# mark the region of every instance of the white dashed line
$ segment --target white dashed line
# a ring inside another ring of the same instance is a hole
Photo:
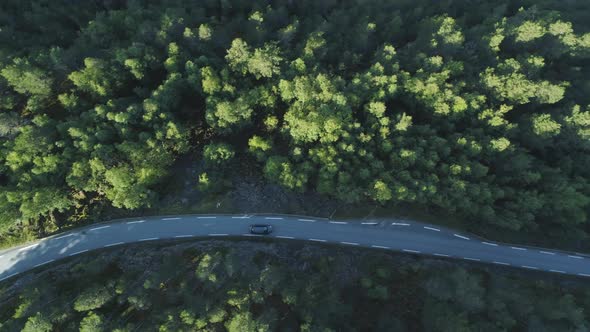
[[[347,222],[335,221],[331,221],[328,223],[335,224],[347,224]]]
[[[434,253],[433,255],[441,257],[450,257],[449,255],[437,253]]]
[[[509,266],[510,264],[508,263],[496,261],[493,261],[494,264],[504,265]]]
[[[263,235],[255,234],[246,233],[241,235],[245,236],[256,237],[260,237]]]
[[[326,242],[326,240],[322,239],[317,239],[311,238],[307,240],[311,241],[322,242]]]
[[[412,253],[420,253],[420,251],[406,249],[402,249],[402,251]]]
[[[294,239],[294,237],[288,236],[276,236],[274,237],[285,239]]]
[[[101,229],[108,228],[111,226],[109,225],[105,226],[103,226],[90,229],[89,231],[93,231]]]
[[[422,228],[429,230],[440,232],[440,229],[435,228],[426,226],[425,226]]]
[[[78,254],[83,253],[88,251],[88,249],[84,249],[86,250],[83,250],[69,254],[68,256],[73,256]]]
[[[370,246],[374,248],[386,249],[390,249],[390,248],[386,246],[372,245]]]
[[[579,276],[590,277],[590,274],[581,273],[578,274]]]
[[[455,234],[453,234],[454,236],[462,239],[469,240],[471,239],[469,238],[461,235]]]
[[[376,225],[379,223],[375,222],[363,222],[360,224],[367,225]]]
[[[245,215],[247,216],[233,216],[230,218],[235,219],[246,219],[251,217],[249,216]]]
[[[487,245],[492,246],[499,246],[497,244],[488,242],[483,242],[481,243]]]
[[[191,235],[179,235],[175,236],[175,238],[183,238],[194,237]]]
[[[355,246],[360,244],[356,243],[350,242],[340,242],[340,243],[348,245],[355,245]]]
[[[49,260],[45,262],[34,265],[34,267],[38,267],[52,262],[54,261],[54,259],[50,259],[52,260]]]
[[[182,218],[178,217],[170,217],[166,218],[162,218],[162,220],[179,220]]]
[[[568,257],[578,259],[583,259],[583,257],[572,255],[568,255]]]
[[[54,238],[54,240],[56,240],[72,236],[77,235],[74,233],[70,234],[69,234]]]
[[[406,223],[400,223],[395,222],[391,223],[391,225],[396,226],[410,226],[410,224]]]
[[[315,220],[307,219],[298,219],[296,220],[300,221],[315,222]]]
[[[228,236],[228,234],[222,233],[215,233],[211,234],[208,234],[208,236]]]
[[[280,217],[265,217],[265,219],[272,220],[281,220],[285,218]]]
[[[0,278],[0,281],[2,281],[6,279],[10,278],[18,274],[19,273],[14,273],[12,274],[2,278],[1,280]]]
[[[463,257],[463,259],[473,261],[480,261],[480,259],[475,258]]]
[[[196,218],[199,219],[214,219],[218,217],[210,216],[200,216]]]
[[[103,246],[105,247],[109,247],[119,245],[124,244],[124,242],[116,242],[118,243],[114,243]]]
[[[511,249],[524,251],[528,250],[526,248],[514,247],[510,247]]]
[[[39,243],[35,243],[37,244],[34,244],[18,249],[18,251],[22,251],[35,247],[39,245]]]
[[[150,238],[146,238],[138,240],[139,241],[148,241],[157,240],[160,238],[154,237]]]
[[[555,255],[555,253],[551,252],[544,251],[540,251],[540,253],[550,255]]]
[[[126,223],[129,224],[142,223],[146,221],[144,220],[138,220],[136,221],[132,221]]]
[[[529,269],[538,270],[538,268],[536,267],[524,265],[521,267]]]
[[[560,273],[565,274],[566,272],[565,271],[557,270],[548,270],[551,272]]]

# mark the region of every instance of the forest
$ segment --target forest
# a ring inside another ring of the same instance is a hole
[[[190,1],[88,0],[3,0],[0,4],[0,238],[4,241],[27,232],[40,236],[66,225],[92,220],[105,207],[131,211],[157,206],[174,164],[182,156],[195,155],[203,164],[198,180],[202,191],[219,190],[225,178],[250,161],[267,181],[301,193],[316,192],[347,204],[371,202],[388,206],[410,203],[457,217],[472,229],[485,227],[546,237],[576,240],[588,239],[590,191],[590,1],[550,0],[374,0],[274,0],[268,1],[214,0]]]
[[[491,271],[439,261],[420,259],[363,249],[336,249],[302,244],[237,241],[230,244],[222,241],[167,244],[159,244],[157,248],[133,246],[118,250],[79,257],[37,273],[33,278],[25,276],[15,283],[0,284],[0,330],[34,332],[67,331],[97,332],[102,331],[168,331],[239,332],[294,331],[311,332],[384,331],[496,332],[501,331],[587,331],[590,327],[590,284],[572,277],[568,281],[524,271]]]

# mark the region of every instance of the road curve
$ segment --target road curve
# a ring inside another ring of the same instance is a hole
[[[274,232],[266,237],[284,241],[301,240],[355,247],[363,247],[394,251],[411,254],[458,259],[466,261],[476,262],[585,277],[590,277],[590,257],[582,254],[567,253],[546,249],[514,246],[477,239],[470,235],[456,233],[450,230],[427,225],[390,220],[367,221],[355,220],[343,220],[339,221],[310,217],[274,215],[184,215],[149,217],[116,221],[88,226],[46,238],[37,242],[13,248],[0,252],[0,281],[8,279],[26,271],[52,263],[61,259],[85,253],[92,250],[115,247],[130,243],[175,239],[182,239],[202,237],[222,238],[227,237],[253,237],[248,232],[248,225],[255,223],[273,224]]]

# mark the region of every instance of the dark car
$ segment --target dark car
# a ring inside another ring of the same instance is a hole
[[[273,229],[271,225],[255,224],[254,225],[250,225],[250,233],[255,234],[260,234],[264,235],[269,234],[271,233]]]

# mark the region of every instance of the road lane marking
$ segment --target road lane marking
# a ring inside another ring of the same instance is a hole
[[[285,218],[281,217],[265,217],[265,219],[272,220],[281,220]]]
[[[39,243],[35,243],[37,244],[34,244],[18,249],[18,251],[22,251],[35,247],[39,245]]]
[[[90,229],[89,231],[93,231],[101,229],[108,228],[111,226],[109,225],[105,226],[103,226]]]
[[[315,222],[315,220],[307,219],[298,219],[296,220],[300,221]]]
[[[583,259],[583,257],[572,255],[568,255],[568,257],[578,259]]]
[[[321,239],[317,239],[311,238],[307,240],[312,241],[321,242],[325,242],[328,240]]]
[[[235,219],[243,219],[250,218],[250,216],[245,215],[243,216],[233,216],[230,218]]]
[[[590,277],[590,274],[580,273],[577,274],[580,276]]]
[[[138,220],[136,221],[132,221],[126,223],[129,224],[142,223],[146,221],[144,220]]]
[[[391,223],[391,225],[398,226],[410,226],[410,224],[406,223],[400,223],[395,222]]]
[[[446,257],[451,257],[449,255],[437,253],[434,253],[435,256]]]
[[[19,273],[14,273],[12,274],[2,278],[1,280],[0,278],[0,281],[2,281],[6,279],[10,278],[18,274]]]
[[[151,237],[153,238],[146,238],[138,240],[139,241],[146,241],[157,240],[160,238],[156,237]]]
[[[504,265],[509,266],[510,264],[508,263],[496,261],[493,261],[494,264]]]
[[[551,252],[544,251],[540,251],[540,253],[550,255],[555,255],[555,253]]]
[[[538,268],[536,267],[524,265],[522,267],[524,268],[538,270]]]
[[[215,233],[211,234],[208,234],[208,236],[228,236],[228,234],[222,233]]]
[[[435,228],[426,226],[425,226],[422,228],[429,230],[440,232],[440,229]]]
[[[83,250],[69,254],[68,256],[73,256],[78,254],[83,253],[88,251],[88,249],[84,249],[86,250]]]
[[[469,240],[471,239],[469,238],[461,235],[455,234],[453,234],[454,236],[462,239]]]
[[[124,242],[116,242],[118,243],[107,244],[109,245],[104,245],[104,247],[109,247],[119,245],[124,244]]]
[[[407,249],[402,249],[402,251],[412,253],[420,253],[420,251],[413,250]]]
[[[54,238],[54,240],[56,240],[72,236],[76,235],[76,233],[71,233],[73,234],[69,234]]]
[[[367,225],[376,225],[379,223],[375,222],[363,222],[360,224]]]
[[[178,217],[169,217],[165,218],[162,218],[162,220],[179,220],[182,218]]]
[[[331,221],[328,223],[335,224],[347,224],[348,222],[335,221]]]
[[[514,247],[510,247],[511,249],[524,251],[528,250],[526,248]]]
[[[566,272],[565,271],[557,270],[548,270],[551,272],[560,273],[565,274]]]
[[[200,216],[196,218],[199,219],[214,219],[218,217],[210,216]]]
[[[480,259],[475,258],[463,257],[463,259],[473,261],[480,261]]]
[[[487,245],[492,246],[498,246],[498,244],[487,242],[484,241],[481,243]]]
[[[390,249],[390,248],[386,246],[372,245],[370,246],[374,248],[386,249]]]
[[[183,238],[192,237],[192,235],[179,235],[175,236],[175,238]]]
[[[52,260],[49,260],[45,262],[34,265],[34,267],[38,267],[52,262],[54,261],[54,259],[50,259]]]
[[[348,245],[359,245],[359,243],[349,242],[340,242],[340,243]]]
[[[245,236],[256,237],[260,237],[263,235],[255,234],[246,233],[241,235]]]
[[[278,235],[280,236],[276,236],[274,237],[285,239],[294,239],[294,237],[288,236],[282,236]]]

